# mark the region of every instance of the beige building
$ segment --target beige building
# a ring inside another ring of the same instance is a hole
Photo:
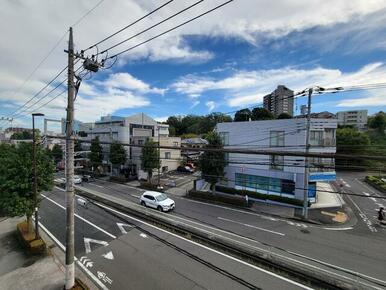
[[[181,149],[177,148],[181,146],[181,137],[168,137],[164,136],[156,137],[134,136],[132,139],[132,144],[139,145],[144,145],[147,138],[151,138],[158,145],[158,139],[161,146],[177,147],[176,149],[170,149],[160,148],[160,161],[161,159],[160,173],[162,173],[177,169],[181,162]],[[147,173],[142,170],[141,165],[141,157],[142,147],[131,147],[132,161],[136,166],[138,173],[138,179],[147,179]],[[157,175],[159,170],[155,169],[153,175]]]
[[[367,125],[368,111],[366,110],[353,110],[351,111],[341,111],[336,114],[338,121],[338,125],[348,125],[353,126],[359,129],[360,130],[365,130]]]

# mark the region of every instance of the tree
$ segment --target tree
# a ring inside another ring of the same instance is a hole
[[[214,132],[210,132],[206,138],[209,144],[205,147],[216,149],[219,149],[215,151],[206,151],[200,156],[199,163],[202,174],[202,176],[205,180],[211,184],[212,192],[215,188],[215,184],[219,181],[218,180],[224,176],[224,169],[226,165],[225,158],[225,153],[221,150],[223,146],[221,139],[218,133]]]
[[[336,132],[337,148],[337,153],[342,154],[347,154],[352,155],[365,153],[368,145],[370,145],[370,139],[368,135],[364,133],[360,132],[353,128],[338,128]],[[351,165],[363,165],[363,161],[350,160]],[[336,159],[336,163],[339,165],[345,165],[347,160]]]
[[[81,142],[80,142],[77,140],[75,140],[74,151],[77,152],[82,151],[82,147]]]
[[[251,109],[243,109],[238,111],[237,111],[234,117],[234,122],[247,121],[251,118],[252,114],[250,110]]]
[[[290,114],[286,113],[282,113],[278,115],[277,119],[292,119],[292,116]]]
[[[5,144],[0,144],[0,209],[5,215],[13,217],[26,215],[29,224],[35,207],[33,191],[33,182],[32,159],[33,146],[32,143],[21,143],[17,146]],[[36,151],[37,169],[37,186],[38,192],[43,191],[51,190],[53,186],[54,166],[51,158],[39,144]]]
[[[102,146],[101,146],[99,141],[99,137],[97,137],[91,140],[90,152],[91,151],[89,156],[90,160],[91,163],[94,168],[94,170],[99,166],[102,164],[103,157],[102,150]]]
[[[374,116],[370,118],[369,119],[369,127],[377,130],[383,134],[386,128],[386,114],[382,111],[380,111]]]
[[[160,161],[159,154],[157,146],[157,143],[150,139],[147,139],[144,145],[144,147],[142,147],[141,162],[141,166],[143,171],[147,172],[148,176],[148,182],[152,183],[151,182],[151,181],[153,170],[160,167]]]
[[[15,140],[29,140],[33,139],[33,137],[32,132],[27,131],[23,131],[21,132],[17,132],[13,133],[10,139]],[[39,131],[40,130],[36,130],[37,135]]]
[[[218,123],[227,122],[232,122],[232,118],[230,116],[223,113],[214,112],[210,114],[209,114],[202,118],[199,122],[199,134],[204,134],[213,131],[216,126]]]
[[[126,161],[127,156],[126,155],[126,151],[122,144],[116,141],[114,141],[110,146],[110,162],[111,162],[113,166],[118,166],[124,164]]]
[[[252,114],[251,116],[252,120],[256,121],[257,120],[270,120],[275,119],[274,115],[269,111],[267,109],[258,107],[259,108],[255,108],[252,110]]]
[[[63,151],[60,145],[56,144],[55,144],[52,149],[51,152],[53,158],[55,162],[55,164],[63,159]]]

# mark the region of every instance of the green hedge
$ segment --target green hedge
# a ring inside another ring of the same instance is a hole
[[[221,203],[230,204],[242,207],[249,207],[253,204],[251,203],[250,202],[247,206],[245,199],[239,197],[231,196],[218,195],[207,192],[192,190],[188,192],[188,197],[201,199],[202,200],[208,200]]]
[[[248,195],[248,197],[264,200],[269,200],[284,203],[298,206],[302,206],[304,201],[300,200],[276,195],[270,195],[247,190],[238,190],[238,189],[221,186],[216,186],[216,190],[220,192],[223,192],[229,194],[235,195],[235,194],[243,196]]]
[[[158,189],[156,184],[152,184],[147,182],[140,182],[140,186],[139,187],[143,189],[149,190],[160,191],[164,191],[159,189]]]
[[[380,191],[384,193],[386,193],[386,182],[382,181],[382,177],[372,176],[366,176],[365,179],[365,181]]]

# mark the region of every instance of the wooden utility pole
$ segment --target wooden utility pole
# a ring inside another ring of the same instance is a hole
[[[67,108],[66,131],[66,236],[65,279],[65,289],[70,289],[74,286],[75,280],[74,248],[74,148],[73,131],[74,109],[75,88],[74,81],[74,51],[72,27],[70,27],[69,34],[68,57],[68,101]]]
[[[308,157],[310,146],[310,136],[311,114],[311,105],[313,89],[311,87],[308,91],[308,107],[307,112],[306,133],[306,154],[305,158],[304,179],[304,184],[303,189],[304,187],[303,206],[303,217],[304,219],[308,219],[308,202],[309,180],[309,157]]]

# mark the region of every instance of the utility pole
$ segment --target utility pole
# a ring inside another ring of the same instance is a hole
[[[37,179],[37,170],[36,149],[36,144],[35,123],[35,116],[44,116],[44,114],[38,113],[33,113],[32,116],[33,144],[33,189],[34,197],[35,217],[35,239],[40,239],[39,230],[38,207],[38,200]]]
[[[308,91],[308,100],[306,130],[306,154],[305,159],[304,180],[304,187],[303,208],[303,217],[304,219],[308,219],[308,202],[309,180],[309,158],[307,154],[309,154],[310,144],[310,134],[311,112],[311,105],[313,89],[311,87]]]
[[[66,132],[66,251],[65,264],[66,262],[65,271],[65,290],[70,289],[74,286],[75,282],[74,246],[74,147],[73,132],[74,106],[75,89],[74,80],[74,55],[73,34],[72,27],[70,27],[69,34],[68,57],[68,100],[67,109]]]

